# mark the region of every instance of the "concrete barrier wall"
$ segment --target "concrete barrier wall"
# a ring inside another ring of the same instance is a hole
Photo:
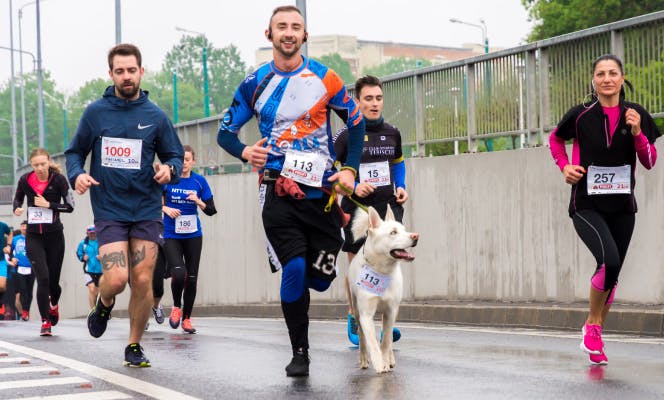
[[[546,148],[414,159],[407,159],[407,186],[411,199],[406,205],[405,224],[422,235],[416,250],[417,260],[404,266],[406,299],[488,300],[521,302],[536,301],[578,301],[587,299],[590,277],[595,267],[594,259],[577,237],[567,213],[569,187],[552,161]],[[208,177],[219,213],[212,218],[201,215],[204,238],[197,299],[197,305],[212,305],[279,301],[280,273],[271,274],[266,261],[263,232],[257,201],[257,175],[244,173]],[[664,236],[664,172],[659,164],[652,172],[638,167],[636,193],[639,206],[634,235],[620,281],[616,301],[645,304],[664,304],[664,272],[662,268],[664,248],[659,242]],[[83,315],[87,312],[87,290],[84,286],[80,264],[73,254],[92,218],[88,194],[76,197],[76,209],[73,214],[63,215],[67,245],[62,277],[62,311],[64,316]],[[312,295],[317,300],[344,300],[343,278],[347,267],[346,256],[340,255],[339,277],[326,293]],[[10,208],[0,208],[0,218],[17,226],[21,218],[9,217]],[[170,281],[166,281],[165,305],[171,305]],[[118,308],[125,308],[128,297],[124,294],[118,298]]]

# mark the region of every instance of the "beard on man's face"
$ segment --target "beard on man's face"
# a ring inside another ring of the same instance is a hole
[[[124,81],[121,85],[116,85],[116,90],[123,98],[128,99],[133,98],[138,93],[139,89],[139,84],[137,83]]]

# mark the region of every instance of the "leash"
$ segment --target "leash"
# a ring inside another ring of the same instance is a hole
[[[359,208],[368,213],[368,208],[353,198],[352,197],[353,191],[351,188],[347,187],[339,182],[340,181],[335,181],[331,188],[330,198],[327,204],[324,209],[325,212],[330,212],[332,206],[335,202],[337,197],[337,192],[334,187],[339,187],[344,192],[344,196],[353,203]]]

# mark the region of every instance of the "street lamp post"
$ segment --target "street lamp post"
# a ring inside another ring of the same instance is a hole
[[[203,81],[204,97],[204,109],[205,117],[210,117],[209,94],[208,71],[207,66],[207,46],[204,46],[202,50]],[[201,32],[190,30],[176,26],[175,29],[182,32],[202,36],[205,38],[205,34]]]
[[[47,92],[44,92],[45,95],[52,100],[60,104],[62,108],[63,114],[63,151],[67,149],[68,143],[68,134],[67,113],[67,103],[68,103],[67,99],[63,95],[63,100],[59,99]]]
[[[22,102],[21,106],[22,114],[22,139],[24,160],[27,160],[27,140],[25,116],[25,81],[23,78],[24,71],[23,70],[23,58],[21,54],[19,66],[20,66],[20,73],[22,78],[21,89]],[[23,8],[36,3],[36,1],[32,1],[25,4],[19,8],[18,16],[19,38],[19,53],[26,53],[31,55],[33,59],[33,70],[36,69],[37,64],[34,54],[23,51],[22,46],[22,24]],[[40,136],[43,136],[43,126],[40,124],[39,128]],[[38,97],[43,101],[43,97],[40,92]],[[42,2],[47,0],[41,0]]]
[[[22,60],[22,54],[27,54],[31,56],[33,60],[33,73],[35,72],[36,60],[35,56],[30,52],[24,50],[18,49],[14,49],[10,47],[0,46],[0,49],[7,50],[15,52],[19,52],[21,55],[20,59],[21,91],[21,112],[22,138],[23,156],[23,160],[27,159],[27,134],[25,114],[25,77],[23,73]],[[20,42],[20,34],[19,36],[19,44]],[[20,25],[20,19],[19,21],[19,27]],[[20,27],[19,29],[19,35],[20,33]]]
[[[37,47],[37,83],[39,95],[38,104],[39,136],[39,147],[46,148],[45,127],[44,98],[42,80],[43,82],[42,69],[41,44],[40,13],[40,0],[36,0],[36,13]]]
[[[10,48],[11,78],[10,82],[11,88],[11,107],[12,121],[10,124],[10,133],[12,137],[13,154],[15,157],[13,162],[14,172],[14,178],[15,176],[17,167],[16,150],[17,146],[16,139],[16,112],[15,89],[14,61],[13,40],[13,1],[9,0],[10,44]]]
[[[173,93],[173,116],[174,124],[177,124],[179,120],[178,109],[177,83],[177,68],[173,68],[172,71]]]
[[[484,46],[484,53],[487,54],[489,53],[489,44],[486,25],[484,19],[479,19],[480,24],[472,23],[460,20],[456,18],[450,18],[449,21],[453,23],[457,23],[475,27],[480,29],[482,33],[482,42]],[[492,139],[488,138],[485,142],[488,151],[490,152],[493,150]],[[490,79],[489,70],[489,66],[487,62],[487,87],[490,91],[490,84],[488,81]]]

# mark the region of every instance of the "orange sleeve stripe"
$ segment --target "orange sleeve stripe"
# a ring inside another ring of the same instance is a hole
[[[343,82],[341,78],[332,70],[328,69],[322,80],[323,83],[330,97],[331,98],[335,96],[343,87]]]

